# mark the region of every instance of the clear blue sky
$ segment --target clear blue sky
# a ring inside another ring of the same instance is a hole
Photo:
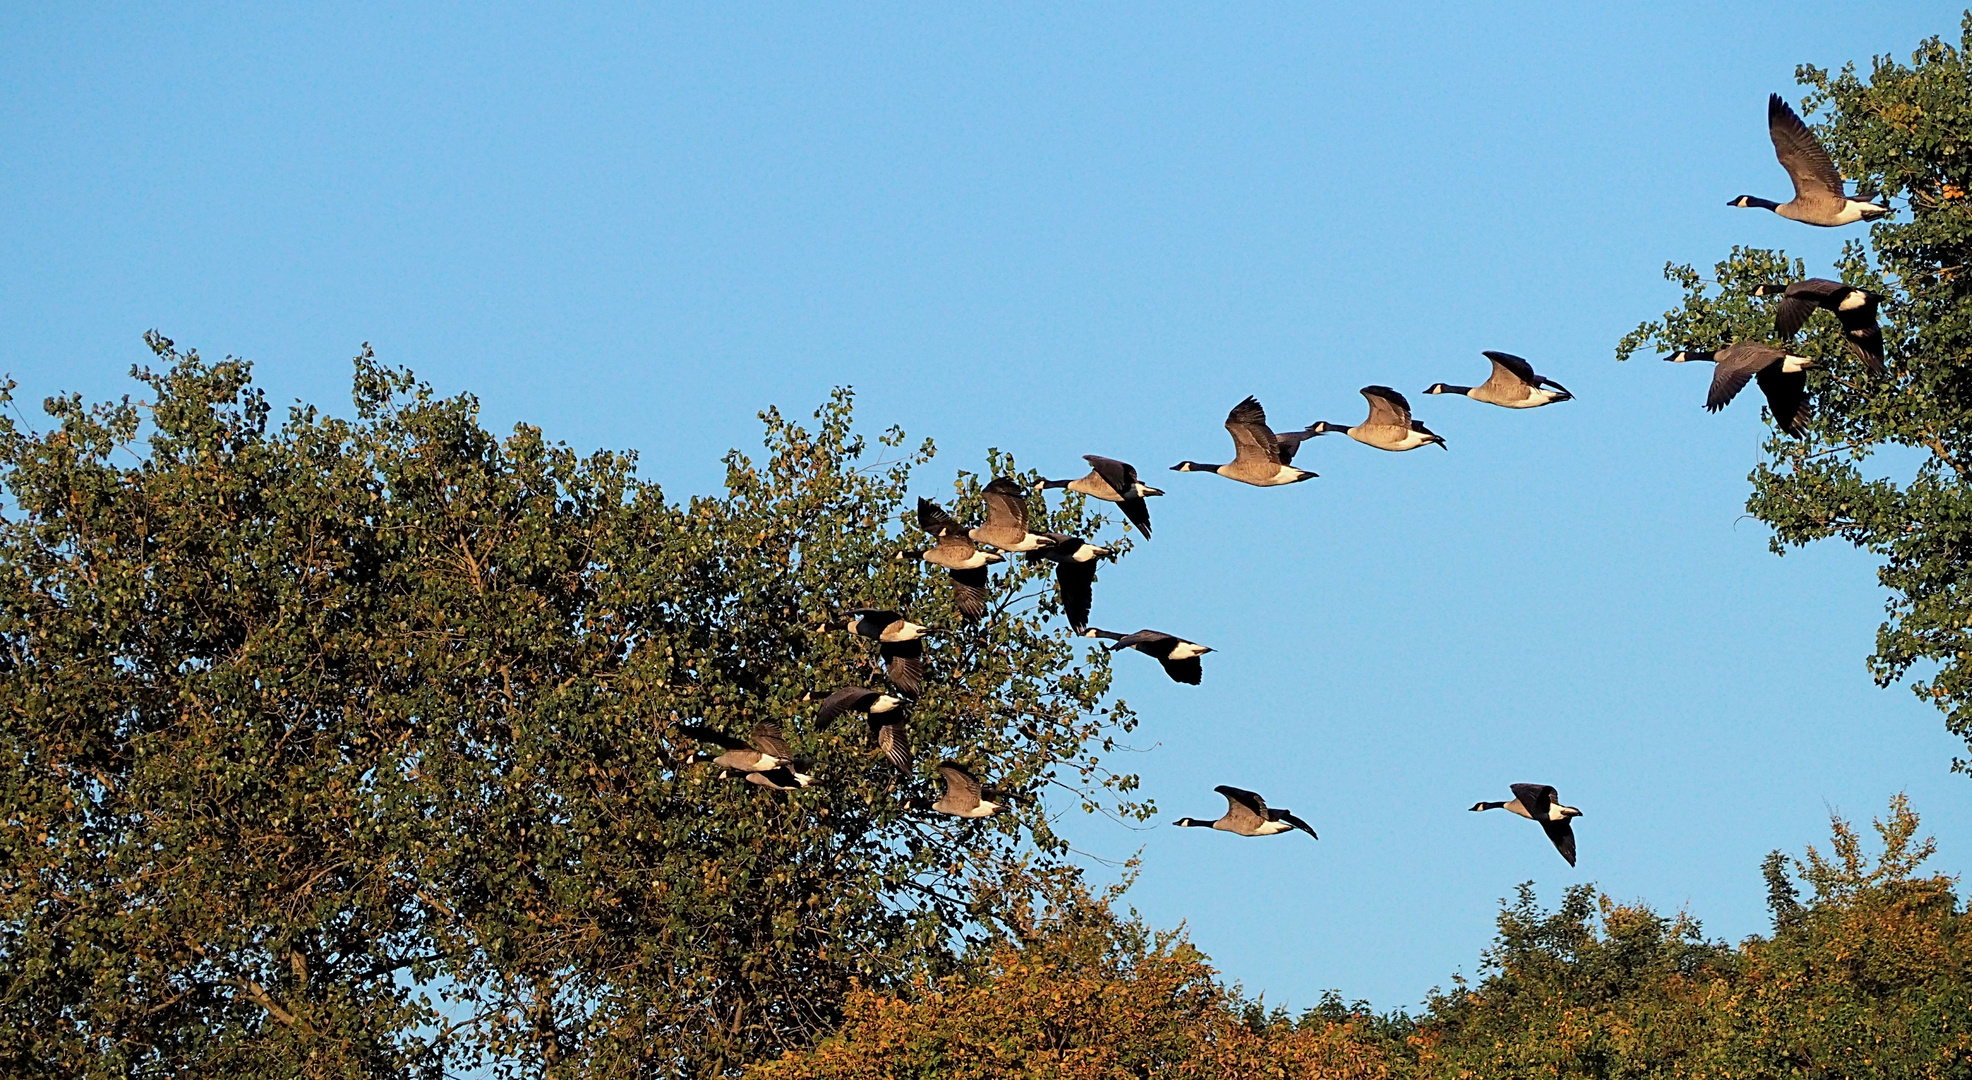
[[[10,8],[0,19],[0,316],[23,401],[61,390],[120,396],[149,327],[207,354],[247,356],[272,394],[347,410],[348,359],[364,341],[448,391],[474,391],[496,431],[524,419],[581,448],[634,448],[673,497],[716,488],[724,449],[757,445],[757,409],[805,412],[837,384],[853,384],[872,429],[895,422],[943,447],[928,488],[993,444],[1058,475],[1092,451],[1135,461],[1172,493],[1153,505],[1158,534],[1098,587],[1099,625],[1171,629],[1215,646],[1202,689],[1173,686],[1147,658],[1123,657],[1120,691],[1145,717],[1136,763],[1165,820],[1220,811],[1213,784],[1251,786],[1316,823],[1320,842],[1072,822],[1079,846],[1110,858],[1144,853],[1133,903],[1157,925],[1183,922],[1229,976],[1298,1008],[1329,987],[1398,1007],[1477,962],[1500,897],[1532,878],[1548,901],[1575,881],[1694,915],[1730,939],[1765,929],[1760,856],[1823,839],[1830,808],[1865,822],[1903,789],[1940,839],[1939,868],[1967,868],[1970,785],[1947,770],[1957,744],[1906,688],[1874,689],[1863,668],[1884,601],[1868,559],[1832,545],[1776,560],[1742,506],[1762,433],[1756,395],[1713,417],[1700,408],[1709,371],[1611,359],[1616,338],[1676,299],[1658,271],[1668,259],[1708,265],[1732,245],[1785,246],[1823,273],[1846,237],[1724,205],[1731,196],[1788,192],[1763,130],[1766,93],[1795,96],[1794,65],[1859,63],[1959,29],[1955,7],[1906,4],[1704,4],[1607,14],[1572,5],[1092,6],[746,6],[332,11]],[[1403,388],[1452,448],[1391,455],[1331,437],[1303,451],[1322,479],[1270,492],[1162,470],[1182,458],[1220,459],[1225,410],[1252,392],[1282,425],[1361,418],[1364,383]],[[1486,347],[1519,352],[1580,400],[1524,414],[1414,392],[1484,376]],[[1573,871],[1528,822],[1463,810],[1518,780],[1549,782],[1586,811]]]

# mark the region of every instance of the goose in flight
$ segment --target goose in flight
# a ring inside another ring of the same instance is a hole
[[[1754,290],[1755,297],[1779,295],[1781,299],[1775,309],[1775,333],[1782,340],[1791,340],[1817,308],[1834,313],[1842,326],[1847,344],[1873,374],[1881,374],[1884,367],[1884,345],[1877,317],[1880,294],[1829,279],[1809,278],[1782,286],[1762,285]]]
[[[982,495],[987,511],[986,523],[969,531],[969,537],[973,540],[1007,552],[1030,552],[1046,546],[1049,542],[1046,536],[1029,532],[1025,489],[1010,477],[996,477],[983,490]]]
[[[939,763],[937,769],[945,788],[944,794],[935,802],[925,803],[922,799],[912,800],[908,805],[914,809],[930,809],[937,812],[964,818],[979,819],[990,817],[1006,809],[1009,801],[1004,794],[994,789],[984,788],[976,777],[964,766],[957,761],[947,760]]]
[[[824,698],[818,717],[819,723],[825,729],[843,714],[853,712],[863,714],[868,722],[871,739],[900,771],[910,773],[912,766],[905,734],[906,715],[904,709],[906,703],[903,699],[863,687],[846,687]]]
[[[933,547],[913,554],[925,562],[946,569],[953,582],[954,605],[964,619],[975,622],[984,617],[987,605],[987,566],[1003,560],[1001,555],[981,550],[964,528],[935,502],[921,497],[918,502],[917,516],[920,527],[937,538]]]
[[[697,757],[694,761],[709,762],[727,770],[744,773],[750,781],[755,775],[767,773],[784,774],[792,786],[807,787],[814,778],[793,768],[797,762],[779,726],[768,720],[755,725],[751,741],[736,738],[701,725],[684,725],[679,730],[689,738],[718,745],[725,752],[715,758]]]
[[[1572,867],[1576,864],[1576,844],[1571,823],[1571,818],[1583,816],[1579,809],[1560,804],[1557,791],[1553,786],[1520,783],[1510,785],[1515,799],[1503,802],[1479,802],[1469,809],[1475,812],[1503,808],[1512,813],[1539,822],[1557,850]]]
[[[1389,387],[1372,385],[1358,391],[1369,401],[1370,411],[1366,422],[1352,427],[1321,421],[1308,430],[1314,435],[1341,432],[1362,443],[1388,451],[1404,451],[1435,443],[1444,449],[1446,441],[1412,418],[1407,399],[1399,392]]]
[[[1072,629],[1079,634],[1086,629],[1092,603],[1092,586],[1096,576],[1098,560],[1106,557],[1113,558],[1115,554],[1109,548],[1095,545],[1076,537],[1060,534],[1047,534],[1051,545],[1029,553],[1027,557],[1030,561],[1045,560],[1055,563],[1057,590],[1062,607]]]
[[[1091,627],[1083,631],[1083,636],[1109,640],[1108,650],[1112,652],[1129,647],[1157,659],[1173,681],[1199,686],[1202,676],[1202,666],[1199,657],[1214,650],[1167,633],[1146,629],[1127,635]]]
[[[1235,459],[1232,463],[1214,465],[1185,460],[1172,467],[1175,472],[1209,472],[1255,486],[1281,486],[1315,478],[1317,473],[1292,467],[1291,462],[1304,440],[1314,433],[1313,428],[1291,433],[1277,434],[1268,426],[1264,410],[1255,397],[1249,396],[1231,410],[1224,424],[1235,445]]]
[[[922,661],[923,639],[926,635],[939,632],[904,618],[900,613],[886,609],[858,608],[845,612],[845,627],[850,633],[878,641],[879,657],[885,662],[885,673],[897,690],[908,697],[917,697],[921,692],[923,670]]]
[[[1202,820],[1186,817],[1173,822],[1177,827],[1207,827],[1248,837],[1273,835],[1296,829],[1303,831],[1314,838],[1319,839],[1311,826],[1288,810],[1268,808],[1262,797],[1254,792],[1221,784],[1213,789],[1227,799],[1228,809],[1222,817],[1214,820]]]
[[[1792,355],[1780,349],[1754,343],[1738,343],[1716,351],[1684,349],[1664,359],[1670,362],[1714,361],[1717,365],[1707,398],[1706,410],[1718,412],[1741,391],[1749,380],[1756,379],[1767,399],[1776,424],[1787,434],[1800,436],[1813,413],[1807,393],[1806,369],[1814,364],[1810,358]]]
[[[1815,226],[1833,227],[1884,217],[1893,211],[1887,206],[1845,195],[1843,178],[1820,142],[1779,94],[1772,94],[1768,106],[1769,132],[1777,159],[1790,176],[1796,194],[1785,204],[1745,194],[1728,203],[1732,207],[1769,209],[1783,217]]]
[[[1532,408],[1570,399],[1574,396],[1557,382],[1537,374],[1527,360],[1511,354],[1495,351],[1482,352],[1492,363],[1492,374],[1485,382],[1475,387],[1458,386],[1440,382],[1425,390],[1427,395],[1454,394],[1503,407],[1517,409]]]
[[[1087,476],[1069,480],[1042,480],[1040,489],[1063,488],[1108,502],[1117,503],[1125,517],[1148,539],[1151,535],[1150,522],[1145,498],[1155,496],[1163,496],[1164,492],[1141,482],[1134,467],[1128,463],[1095,455],[1083,455],[1093,468]]]

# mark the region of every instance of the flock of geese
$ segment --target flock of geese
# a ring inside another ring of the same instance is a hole
[[[969,528],[932,500],[918,499],[917,524],[934,539],[930,546],[901,555],[947,571],[955,609],[966,622],[978,622],[988,613],[989,567],[1011,554],[1052,563],[1061,607],[1074,634],[1106,642],[1108,651],[1134,650],[1157,659],[1171,680],[1198,686],[1208,646],[1149,628],[1124,635],[1088,623],[1098,562],[1114,552],[1084,538],[1028,530],[1027,488],[1011,477],[997,477],[982,491],[986,520]],[[1234,447],[1233,460],[1219,465],[1182,460],[1173,471],[1211,473],[1257,487],[1281,487],[1316,477],[1292,462],[1306,439],[1336,432],[1380,450],[1400,452],[1447,442],[1413,417],[1406,396],[1386,385],[1362,387],[1370,412],[1358,425],[1317,422],[1301,431],[1276,433],[1254,396],[1235,405],[1224,422]],[[891,609],[857,608],[843,614],[840,629],[874,643],[891,692],[857,686],[841,688],[822,701],[817,720],[824,729],[851,712],[867,721],[869,742],[906,776],[916,775],[905,732],[910,707],[922,691],[924,638],[938,631]],[[1791,220],[1831,227],[1883,217],[1891,208],[1845,194],[1841,176],[1813,134],[1779,95],[1769,97],[1769,131],[1777,157],[1792,179],[1796,196],[1785,204],[1742,195],[1728,205],[1765,208]],[[1764,342],[1737,342],[1716,350],[1682,349],[1666,360],[1717,363],[1705,407],[1715,412],[1757,380],[1782,431],[1798,437],[1812,414],[1805,372],[1815,361]],[[1756,289],[1755,296],[1776,296],[1775,336],[1789,341],[1818,309],[1831,312],[1843,328],[1846,342],[1873,375],[1882,373],[1884,357],[1875,293],[1831,280],[1815,278]],[[764,788],[793,791],[816,782],[775,723],[763,721],[745,740],[695,724],[680,729],[688,736],[722,748],[718,757],[698,757]],[[1572,400],[1571,392],[1518,356],[1487,350],[1492,374],[1476,387],[1434,383],[1425,395],[1459,395],[1504,408],[1527,409]],[[1127,522],[1148,539],[1152,532],[1147,500],[1166,493],[1143,482],[1129,462],[1087,454],[1089,473],[1073,479],[1043,479],[1035,490],[1063,489],[1117,505]],[[1470,811],[1501,809],[1539,823],[1556,849],[1571,866],[1577,862],[1572,822],[1583,811],[1563,804],[1552,785],[1514,783],[1512,800],[1477,802]],[[1248,837],[1315,830],[1291,811],[1268,807],[1261,794],[1220,784],[1228,809],[1217,819],[1180,818],[1178,827],[1204,827]],[[963,762],[945,759],[935,766],[945,790],[938,800],[908,799],[906,808],[976,819],[1005,811],[1013,798],[984,784]]]

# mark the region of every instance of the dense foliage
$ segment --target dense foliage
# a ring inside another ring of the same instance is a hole
[[[932,446],[905,453],[892,430],[873,459],[840,392],[810,430],[766,413],[766,461],[729,455],[726,494],[670,503],[618,453],[581,457],[523,425],[503,441],[479,427],[471,397],[440,398],[405,374],[357,359],[354,421],[296,406],[278,427],[243,362],[209,363],[154,337],[162,370],[141,373],[147,399],[89,407],[76,397],[49,400],[49,431],[0,417],[0,791],[0,1072],[11,1076],[442,1075],[469,1068],[594,1075],[716,1075],[832,1030],[852,981],[876,988],[948,972],[959,950],[1064,871],[1064,847],[1032,800],[992,821],[963,823],[900,809],[905,797],[933,795],[932,762],[953,755],[1016,792],[1056,788],[1126,814],[1133,780],[1102,771],[1096,741],[1134,721],[1106,697],[1108,662],[1069,637],[1035,568],[1012,566],[985,623],[935,639],[925,695],[909,721],[919,775],[900,777],[853,722],[818,731],[814,702],[841,685],[883,685],[871,648],[841,631],[838,613],[859,604],[899,605],[930,624],[960,629],[944,575],[902,559],[911,495],[941,496],[962,514],[977,514],[977,481],[909,490]],[[745,734],[757,719],[777,719],[824,782],[794,794],[767,791],[696,764],[682,722]],[[1079,496],[1059,502],[1044,526],[1094,537]]]
[[[1869,227],[1867,244],[1849,241],[1837,268],[1810,267],[1777,251],[1735,248],[1708,278],[1689,266],[1669,266],[1665,273],[1686,291],[1680,307],[1630,333],[1618,348],[1619,359],[1651,347],[1668,352],[1690,345],[1708,349],[1739,341],[1775,342],[1774,299],[1754,297],[1755,288],[1810,276],[1832,277],[1879,292],[1887,368],[1877,376],[1845,348],[1834,315],[1814,315],[1792,350],[1815,359],[1809,378],[1817,414],[1800,440],[1774,433],[1765,446],[1768,458],[1754,470],[1749,512],[1775,529],[1775,551],[1837,536],[1884,559],[1878,576],[1893,597],[1869,667],[1884,686],[1917,668],[1937,671],[1915,689],[1945,712],[1949,728],[1972,744],[1972,511],[1972,284],[1972,27],[1970,14],[1958,48],[1933,38],[1919,46],[1908,65],[1879,57],[1866,80],[1850,66],[1837,73],[1803,66],[1809,110],[1827,109],[1817,133],[1844,175],[1900,203],[1894,216]],[[1886,450],[1894,452],[1874,470],[1868,459]]]
[[[1831,853],[1766,860],[1774,930],[1736,946],[1705,939],[1695,920],[1615,903],[1586,886],[1571,887],[1556,910],[1542,911],[1528,885],[1503,909],[1478,982],[1433,995],[1421,1017],[1375,1016],[1332,999],[1293,1022],[1215,984],[1210,967],[1181,940],[1088,911],[1051,920],[1036,939],[987,950],[968,974],[915,986],[908,997],[865,991],[852,996],[844,1030],[812,1050],[754,1070],[762,1080],[891,1080],[951,1076],[1059,1077],[1091,1080],[1142,1076],[1508,1078],[1972,1077],[1972,912],[1956,898],[1951,879],[1915,873],[1932,846],[1916,840],[1917,818],[1899,798],[1877,827],[1883,847],[1872,866],[1854,829],[1836,819]]]

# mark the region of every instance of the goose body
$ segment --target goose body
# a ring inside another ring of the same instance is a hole
[[[1479,386],[1469,387],[1438,383],[1425,390],[1426,395],[1455,394],[1497,406],[1516,409],[1532,408],[1570,399],[1574,396],[1558,383],[1536,373],[1530,363],[1524,359],[1504,352],[1486,351],[1482,354],[1492,362],[1493,370],[1489,378]]]
[[[1163,632],[1145,629],[1126,635],[1091,627],[1083,631],[1083,636],[1108,640],[1112,643],[1105,647],[1111,652],[1129,648],[1156,658],[1172,680],[1191,685],[1199,685],[1202,679],[1202,665],[1199,658],[1213,649]]]
[[[1734,207],[1768,209],[1783,217],[1815,226],[1834,227],[1880,218],[1892,212],[1890,207],[1845,195],[1845,182],[1824,148],[1789,105],[1777,93],[1770,96],[1768,111],[1769,133],[1778,160],[1789,175],[1796,194],[1784,204],[1745,194],[1727,204]]]
[[[1293,467],[1291,462],[1303,441],[1315,433],[1313,428],[1291,433],[1277,434],[1268,426],[1263,408],[1255,397],[1249,396],[1232,409],[1224,423],[1235,446],[1235,461],[1226,464],[1212,465],[1186,460],[1172,467],[1175,472],[1209,472],[1250,485],[1266,487],[1281,486],[1315,478],[1317,473]]]
[[[1007,798],[998,791],[984,788],[976,777],[959,762],[947,760],[940,763],[936,768],[946,788],[942,797],[928,807],[936,812],[969,819],[981,819],[991,817],[1007,808]]]
[[[982,497],[987,509],[987,519],[984,524],[969,531],[969,537],[977,543],[982,543],[1006,552],[1031,552],[1047,545],[1048,537],[1028,531],[1025,492],[1019,483],[1008,477],[997,477],[983,489]]]
[[[1186,817],[1173,822],[1177,827],[1207,827],[1244,836],[1268,836],[1298,829],[1317,839],[1317,835],[1310,825],[1288,810],[1268,808],[1262,797],[1254,792],[1221,784],[1213,789],[1227,799],[1228,811],[1218,819],[1202,820]]]
[[[1576,865],[1576,844],[1571,823],[1571,818],[1583,816],[1581,810],[1559,803],[1557,790],[1550,785],[1517,783],[1510,785],[1515,797],[1511,801],[1477,803],[1469,809],[1475,812],[1503,808],[1514,814],[1540,823],[1557,850],[1571,866]]]
[[[1134,466],[1118,460],[1094,455],[1083,455],[1093,468],[1087,476],[1068,480],[1043,480],[1039,486],[1043,489],[1062,488],[1104,501],[1116,503],[1127,519],[1148,539],[1152,532],[1145,498],[1164,495],[1163,491],[1145,484],[1139,479]]]
[[[1807,394],[1806,370],[1814,365],[1813,359],[1790,354],[1781,349],[1755,343],[1738,343],[1716,351],[1684,349],[1665,359],[1669,362],[1711,361],[1717,364],[1708,394],[1706,409],[1711,412],[1719,411],[1741,391],[1749,380],[1757,380],[1768,401],[1775,423],[1788,434],[1800,437],[1812,415],[1812,407]]]
[[[1389,387],[1372,385],[1358,391],[1369,401],[1370,414],[1362,424],[1347,426],[1322,421],[1308,430],[1314,435],[1341,432],[1362,443],[1387,451],[1400,452],[1432,444],[1445,448],[1445,440],[1412,418],[1407,399],[1399,392]]]
[[[886,675],[902,694],[913,698],[921,692],[923,670],[922,661],[923,637],[936,631],[907,619],[897,612],[884,609],[858,608],[845,613],[845,627],[850,633],[878,641],[879,656],[884,662]]]
[[[1782,340],[1792,339],[1816,309],[1829,311],[1836,316],[1843,329],[1846,343],[1873,374],[1881,374],[1884,366],[1884,346],[1877,315],[1880,294],[1830,279],[1810,278],[1788,284],[1784,288],[1764,285],[1753,290],[1755,296],[1769,296],[1778,294],[1781,298],[1775,309],[1775,333]]]
[[[823,701],[818,717],[819,724],[825,728],[833,724],[836,719],[850,712],[863,714],[868,722],[870,737],[896,768],[907,773],[911,771],[911,760],[905,735],[906,711],[907,702],[901,698],[864,687],[846,687],[831,694]]]
[[[955,607],[966,621],[977,621],[985,615],[987,604],[987,566],[1004,560],[1001,555],[982,550],[963,527],[936,503],[920,497],[917,512],[919,525],[936,538],[935,546],[915,554],[925,562],[946,569],[953,582]]]
[[[806,787],[814,778],[792,768],[797,762],[778,725],[764,721],[754,726],[751,741],[736,738],[700,725],[687,725],[680,728],[681,732],[695,740],[713,743],[725,752],[714,758],[698,758],[727,770],[744,773],[750,781],[756,774],[771,773],[784,774],[791,786]]]
[[[1072,628],[1079,634],[1086,629],[1092,603],[1092,589],[1099,559],[1115,556],[1111,549],[1095,545],[1076,537],[1059,534],[1048,534],[1049,545],[1027,554],[1029,561],[1046,560],[1055,563],[1057,591],[1064,612]]]

